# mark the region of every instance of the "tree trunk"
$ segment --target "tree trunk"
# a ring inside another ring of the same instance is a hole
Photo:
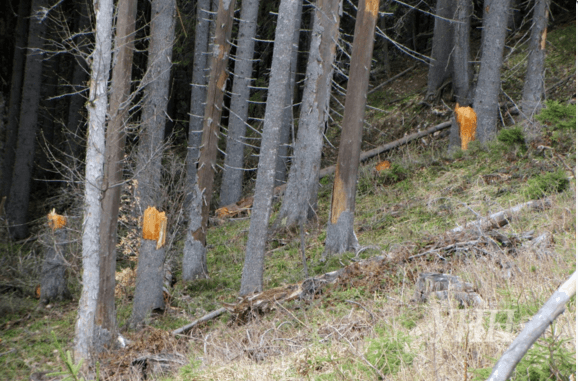
[[[271,209],[275,179],[275,169],[280,138],[281,127],[284,110],[287,104],[287,93],[286,88],[289,84],[291,61],[295,28],[295,19],[302,0],[281,0],[278,16],[273,53],[273,58],[269,83],[267,100],[255,191],[254,201],[241,283],[240,296],[263,290],[263,274],[264,256],[268,225]]]
[[[471,105],[470,90],[472,78],[472,72],[473,68],[470,59],[470,20],[472,12],[472,4],[471,0],[457,0],[454,18],[459,22],[454,24],[453,30],[454,34],[453,68],[453,88],[456,96],[456,100],[460,105],[465,106]]]
[[[342,125],[343,126],[338,154],[330,214],[330,219],[328,224],[324,256],[348,251],[355,248],[358,244],[353,228],[357,177],[360,156],[367,88],[370,72],[376,21],[379,5],[379,0],[360,0],[356,21],[353,45],[351,67],[346,96],[344,115]]]
[[[41,288],[40,303],[44,305],[54,301],[70,299],[71,295],[67,287],[65,254],[67,245],[68,235],[66,226],[50,231],[48,243],[42,267]]]
[[[190,118],[189,125],[188,148],[186,163],[187,189],[192,189],[196,183],[197,163],[199,155],[199,149],[201,144],[203,121],[207,90],[207,75],[206,71],[209,67],[209,60],[208,56],[210,36],[209,28],[210,20],[211,0],[198,0],[197,4],[197,8],[193,65],[193,74],[191,90]],[[187,194],[185,205],[188,207],[191,197]]]
[[[295,85],[298,56],[298,52],[302,10],[302,0],[300,2],[295,19],[295,28],[293,44],[293,51],[291,57],[290,79],[289,84],[286,89],[287,93],[287,104],[284,111],[283,118],[283,123],[281,129],[280,142],[276,164],[275,177],[275,187],[285,184],[287,170],[289,149],[292,139],[292,132],[294,128],[293,108],[294,102],[293,97]]]
[[[6,129],[6,136],[2,166],[2,178],[2,186],[0,186],[0,199],[9,195],[12,179],[18,133],[19,120],[22,89],[22,85],[26,52],[25,48],[28,34],[28,17],[30,10],[30,0],[19,0],[18,17],[15,34],[16,38],[15,42],[10,92],[10,99],[8,115],[8,121]]]
[[[114,338],[117,330],[115,303],[115,283],[117,232],[121,188],[120,184],[123,179],[123,173],[125,138],[125,125],[128,119],[129,102],[134,43],[134,36],[137,6],[137,0],[119,0],[117,7],[117,18],[115,42],[115,56],[113,62],[110,99],[109,123],[107,128],[105,153],[102,210],[103,217],[100,223],[100,243],[101,247],[100,260],[101,265],[96,323],[100,329],[102,338]],[[108,345],[108,342],[101,342],[101,346]]]
[[[42,8],[47,6],[47,0],[34,0],[32,4],[31,18],[29,24],[28,43],[26,57],[26,63],[22,93],[22,99],[15,159],[9,195],[7,205],[7,214],[9,222],[11,235],[16,239],[22,239],[28,235],[27,216],[34,158],[35,147],[42,76],[44,35],[46,27],[46,21],[40,18]]]
[[[230,45],[229,41],[231,34],[235,1],[231,0],[220,0],[217,14],[216,27],[208,91],[203,124],[203,133],[196,184],[192,188],[192,200],[190,204],[188,227],[185,242],[183,261],[183,280],[191,280],[207,277],[206,248],[206,232],[213,189],[214,175],[216,168],[217,147],[225,86],[228,79],[227,67],[229,59]]]
[[[533,116],[539,113],[542,107],[542,102],[545,97],[544,76],[544,66],[549,6],[550,0],[536,0],[534,9],[533,22],[530,40],[530,53],[528,59],[526,78],[525,80],[521,104],[521,110],[525,117],[531,120]],[[537,136],[540,132],[539,124],[525,123],[525,130],[527,138],[531,139]]]
[[[319,0],[316,5],[314,28],[312,32],[312,38],[308,61],[305,88],[302,102],[294,156],[282,205],[275,224],[279,226],[295,226],[302,221],[314,215],[319,182],[318,178],[319,174],[323,144],[323,130],[328,117],[331,86],[340,18],[339,12],[341,0]]]
[[[80,158],[85,138],[85,130],[84,117],[81,111],[86,100],[84,96],[80,93],[86,86],[86,81],[88,78],[86,60],[81,56],[74,56],[74,66],[71,83],[71,92],[74,93],[69,100],[68,115],[66,127],[66,139],[65,152],[68,156],[68,162],[72,164]],[[77,8],[77,19],[76,32],[80,34],[76,39],[75,43],[84,48],[86,42],[83,33],[87,33],[90,27],[89,14],[85,1],[79,1],[74,3]]]
[[[484,12],[482,42],[482,54],[481,61],[473,107],[477,115],[477,122],[476,139],[483,143],[491,140],[496,136],[497,130],[498,97],[501,89],[501,71],[506,33],[506,29],[510,0],[486,0],[484,3]]]
[[[223,206],[238,202],[241,198],[244,173],[243,166],[246,127],[250,94],[250,88],[253,81],[253,69],[254,49],[258,15],[259,11],[259,0],[243,0],[241,6],[241,18],[237,41],[237,51],[235,59],[235,68],[226,146],[226,152],[219,204]]]
[[[434,33],[431,56],[432,58],[428,74],[428,78],[427,93],[426,97],[429,101],[433,100],[439,88],[444,82],[448,78],[452,75],[452,50],[454,46],[453,42],[454,38],[452,24],[446,19],[452,19],[455,11],[455,0],[437,0],[436,13],[436,17],[434,23]]]
[[[149,52],[147,70],[144,81],[146,85],[143,105],[142,120],[142,129],[139,143],[137,169],[139,206],[141,213],[150,206],[157,206],[160,210],[160,205],[168,200],[159,199],[160,189],[164,133],[170,81],[170,73],[172,65],[172,52],[175,32],[176,0],[153,0],[151,8],[151,23]],[[164,273],[163,268],[165,253],[165,247],[156,248],[156,243],[142,238],[140,247],[133,310],[130,324],[133,329],[139,326],[153,309],[164,309],[164,302],[162,290]]]
[[[74,352],[75,362],[85,359],[85,369],[92,361],[94,331],[99,287],[100,249],[99,234],[102,208],[100,200],[102,196],[102,181],[104,174],[105,130],[107,111],[107,104],[108,83],[111,60],[113,0],[94,0],[94,4],[96,19],[95,44],[92,54],[91,76],[89,98],[87,103],[88,113],[88,138],[86,156],[85,184],[83,233],[82,238],[82,253],[83,263],[82,282],[83,286],[79,303]]]
[[[33,170],[33,176],[40,179],[45,178],[50,173],[50,169],[52,165],[52,158],[50,152],[54,147],[56,108],[56,102],[55,97],[58,93],[58,80],[60,76],[59,69],[62,65],[63,60],[63,56],[54,56],[44,62],[42,87],[41,88],[41,96],[39,112],[39,124],[41,132],[38,137],[40,144],[40,149]],[[52,31],[49,37],[51,40],[55,40],[57,34]]]

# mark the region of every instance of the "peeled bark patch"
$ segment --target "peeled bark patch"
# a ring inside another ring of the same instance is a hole
[[[54,230],[56,230],[62,228],[66,226],[66,217],[59,215],[55,213],[55,209],[54,209],[47,215],[48,219],[48,223],[50,227]]]
[[[474,110],[470,107],[460,107],[458,102],[455,107],[456,119],[459,127],[461,142],[461,146],[462,150],[467,150],[468,142],[475,140],[475,136],[477,125],[477,116]]]
[[[166,217],[165,212],[160,212],[154,207],[149,207],[144,211],[143,234],[143,239],[157,241],[157,250],[165,245],[167,217]]]

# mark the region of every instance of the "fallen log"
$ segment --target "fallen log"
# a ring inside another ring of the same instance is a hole
[[[423,131],[415,133],[405,136],[402,138],[386,144],[375,148],[368,151],[362,152],[360,156],[360,161],[363,162],[385,152],[406,144],[412,141],[420,138],[434,133],[450,127],[451,125],[451,121],[448,121],[429,128]],[[335,166],[331,166],[320,170],[319,177],[320,179],[335,172]]]
[[[367,151],[361,153],[360,158],[360,162],[366,161],[384,152],[391,150],[415,140],[450,127],[451,125],[451,121],[447,121],[422,131],[405,136],[402,138]],[[218,218],[233,217],[242,212],[249,211],[252,206],[253,199],[252,197],[248,197],[238,202],[228,205],[218,209],[216,212]],[[319,175],[320,179],[335,172],[335,166],[333,165],[320,170]],[[274,193],[277,197],[284,193],[287,184],[284,184],[275,188]]]
[[[219,309],[214,311],[196,320],[191,323],[177,329],[172,332],[173,335],[177,335],[182,334],[200,324],[201,323],[211,320],[219,316],[228,310],[225,308],[221,308]]]
[[[504,381],[510,378],[516,366],[533,344],[545,331],[550,325],[565,309],[565,305],[576,293],[576,272],[574,272],[570,278],[555,292],[532,319],[531,321],[526,324],[523,330],[515,339],[495,365],[488,380],[491,381]]]
[[[466,225],[457,227],[449,231],[451,233],[456,233],[464,231],[468,229],[478,229],[484,231],[505,226],[518,213],[522,210],[528,208],[537,210],[541,210],[550,207],[551,203],[549,199],[544,199],[542,200],[535,200],[520,204],[517,205],[509,209],[495,213],[486,218],[481,219],[467,223]]]

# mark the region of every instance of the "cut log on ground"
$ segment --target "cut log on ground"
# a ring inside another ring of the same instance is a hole
[[[550,207],[551,203],[549,199],[545,199],[541,200],[535,200],[520,204],[517,205],[509,209],[495,213],[486,218],[480,219],[466,224],[466,225],[457,227],[451,230],[450,233],[455,233],[462,232],[469,229],[472,229],[484,231],[504,226],[510,222],[521,210],[526,209],[543,210]]]
[[[550,325],[565,309],[565,304],[576,294],[576,272],[574,272],[570,278],[556,291],[532,319],[531,321],[526,324],[522,332],[516,338],[495,365],[488,380],[491,381],[504,381],[510,378],[516,366],[537,339],[541,336]]]

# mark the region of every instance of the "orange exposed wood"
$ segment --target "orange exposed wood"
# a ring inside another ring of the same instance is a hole
[[[375,167],[376,171],[382,171],[390,168],[391,167],[391,163],[389,161],[385,160],[386,161],[379,162]]]
[[[59,229],[66,226],[66,217],[63,216],[55,213],[55,209],[54,209],[47,215],[48,219],[48,223],[50,227],[54,230]]]
[[[144,211],[143,228],[143,238],[145,239],[157,241],[157,250],[165,244],[167,216],[166,218],[165,212],[160,212],[154,207],[149,207]]]
[[[458,102],[455,107],[456,119],[460,130],[461,146],[462,150],[467,150],[468,142],[475,140],[475,136],[477,124],[477,116],[474,110],[470,107],[460,107]]]

